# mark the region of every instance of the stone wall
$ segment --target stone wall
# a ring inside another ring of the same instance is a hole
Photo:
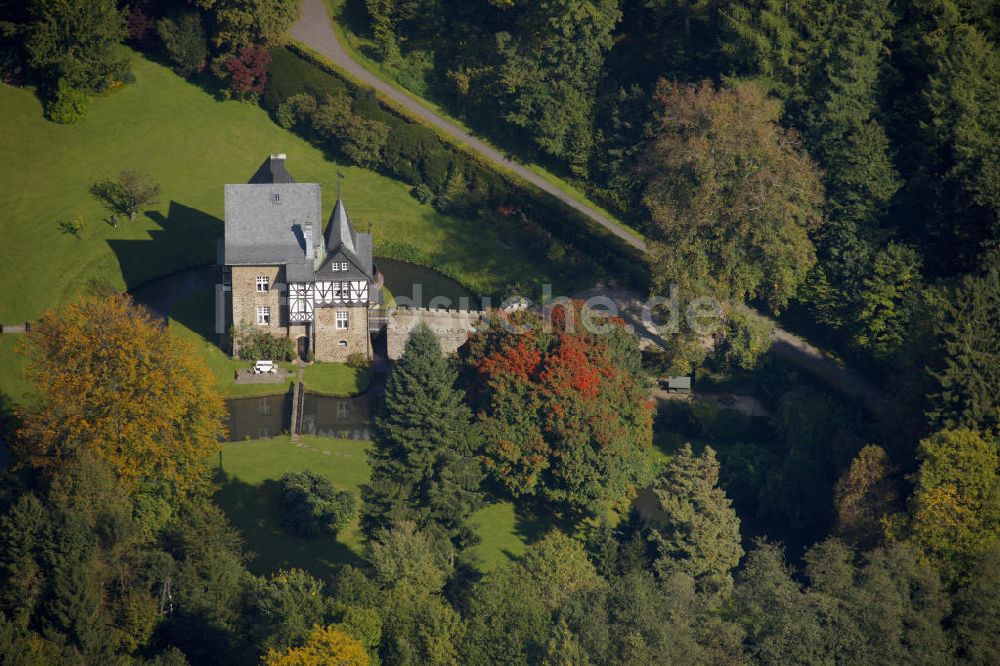
[[[284,268],[277,266],[233,266],[231,270],[232,292],[232,321],[235,329],[239,330],[242,324],[257,326],[256,307],[261,306],[270,306],[270,325],[260,327],[275,335],[281,336],[286,335],[287,314],[282,304],[284,293],[277,287],[284,284]],[[259,275],[270,277],[270,289],[266,292],[256,292],[256,279]]]
[[[315,341],[315,360],[327,362],[345,362],[350,354],[360,353],[370,358],[370,340],[368,327],[367,308],[363,306],[332,306],[315,308],[314,313]],[[337,329],[335,314],[339,311],[348,311],[348,329]]]
[[[467,341],[469,333],[475,331],[484,314],[482,311],[468,311],[397,308],[389,312],[387,324],[387,352],[389,360],[396,361],[401,357],[413,328],[422,323],[426,324],[438,339],[443,352],[447,355],[455,352]]]

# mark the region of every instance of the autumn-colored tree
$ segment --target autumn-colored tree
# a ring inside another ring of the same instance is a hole
[[[838,481],[834,490],[834,502],[837,536],[861,548],[869,549],[880,541],[883,533],[881,522],[895,507],[900,498],[899,483],[893,477],[894,471],[887,454],[881,447],[870,445],[864,447],[853,461],[849,469]]]
[[[1000,541],[1000,481],[996,444],[985,440],[978,432],[971,430],[943,430],[920,442],[917,455],[920,464],[911,501],[911,532],[913,540],[941,562],[943,571],[959,578],[966,574],[980,554]]]
[[[593,316],[580,303],[552,308],[550,325],[546,325],[541,314],[526,311],[498,315],[494,325],[470,338],[465,358],[474,375],[469,382],[480,416],[487,470],[514,496],[534,496],[561,510],[596,513],[611,505],[627,500],[639,485],[650,480],[645,451],[652,443],[652,411],[648,396],[636,373],[638,345],[619,320],[595,320],[598,326],[584,326],[584,318]],[[515,327],[531,329],[520,335]],[[585,330],[604,328],[605,334]]]
[[[145,486],[163,488],[169,494],[185,494],[205,487],[209,472],[208,460],[218,449],[219,436],[225,433],[226,408],[213,386],[213,378],[192,353],[188,345],[175,338],[148,310],[135,306],[127,295],[114,295],[106,298],[84,297],[43,314],[20,345],[28,359],[26,374],[35,383],[37,398],[18,412],[22,423],[16,443],[17,452],[27,464],[44,471],[57,471],[65,462],[86,453],[106,462],[130,492]]]
[[[261,46],[246,46],[240,50],[238,55],[225,60],[225,68],[229,71],[231,78],[232,91],[241,96],[251,93],[258,95],[262,94],[268,79],[268,69],[271,59],[269,51]]]
[[[709,81],[693,87],[660,81],[655,95],[662,111],[662,125],[641,161],[639,169],[647,180],[641,199],[651,219],[654,261],[651,269],[661,290],[674,282],[685,290],[733,300],[761,298],[774,308],[783,307],[797,290],[816,258],[810,234],[820,226],[823,192],[818,169],[804,153],[794,132],[779,126],[780,105],[755,84],[747,82],[718,90]]]
[[[264,666],[368,666],[370,658],[359,641],[338,630],[331,626],[325,627],[316,625],[304,646],[289,648],[283,651],[270,650],[263,660]]]

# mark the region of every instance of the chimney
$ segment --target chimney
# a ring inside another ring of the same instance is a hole
[[[272,168],[277,165],[283,166],[286,159],[286,153],[272,153],[269,158]]]
[[[313,258],[314,254],[313,245],[313,228],[311,224],[306,224],[302,227],[305,244],[305,256],[308,258]]]

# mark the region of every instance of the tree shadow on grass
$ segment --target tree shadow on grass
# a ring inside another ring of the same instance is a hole
[[[363,565],[361,558],[343,543],[332,537],[312,539],[301,538],[288,533],[282,524],[279,501],[279,484],[274,480],[266,480],[258,485],[249,484],[237,478],[227,476],[222,481],[222,485],[215,498],[229,519],[242,532],[248,547],[255,555],[248,568],[257,575],[263,575],[281,568],[302,568],[321,579],[330,580],[339,567],[348,564],[359,566]]]
[[[150,281],[157,276],[166,276],[187,268],[212,264],[216,261],[217,239],[222,237],[224,228],[223,221],[200,210],[171,201],[166,216],[157,211],[149,211],[144,214],[161,228],[149,230],[149,239],[108,239],[108,245],[117,257],[127,289],[131,290]],[[132,223],[126,220],[120,223],[121,227]]]

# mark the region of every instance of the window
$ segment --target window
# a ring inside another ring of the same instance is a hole
[[[269,292],[269,276],[256,276],[256,288],[257,292]]]
[[[279,204],[280,202],[280,193],[274,191],[272,200],[274,204]]]
[[[349,324],[347,311],[337,311],[335,315],[336,325],[336,329],[347,329]]]
[[[269,325],[270,321],[270,307],[266,306],[257,306],[257,323],[261,325]],[[338,326],[339,328],[339,321]]]
[[[346,340],[340,340],[337,345],[341,348],[347,348],[348,344]]]
[[[349,262],[333,262],[331,265],[331,269],[334,271],[348,271],[350,266]]]
[[[346,420],[350,415],[350,403],[345,401],[341,401],[336,403],[337,410],[337,418],[340,420]]]
[[[333,285],[334,297],[339,299],[346,297],[345,290],[346,283],[340,282],[334,282]]]

